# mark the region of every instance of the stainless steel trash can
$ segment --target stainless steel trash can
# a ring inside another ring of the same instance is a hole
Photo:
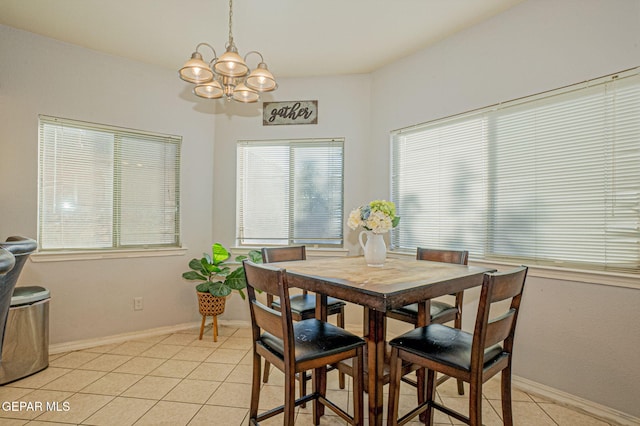
[[[50,293],[48,289],[37,286],[15,287],[13,294],[7,320],[2,351],[2,360],[0,364],[0,385],[20,379],[42,370],[48,367],[49,349],[49,309]]]

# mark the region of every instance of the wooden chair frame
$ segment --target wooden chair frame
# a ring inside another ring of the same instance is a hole
[[[400,346],[401,336],[391,341],[391,372],[388,414],[388,426],[403,425],[417,415],[426,412],[425,424],[430,425],[433,421],[433,410],[436,409],[465,423],[474,426],[482,426],[482,384],[501,371],[501,394],[504,425],[513,426],[511,391],[511,383],[513,347],[517,319],[527,273],[527,267],[521,267],[512,271],[501,273],[484,274],[483,282],[471,347],[469,368],[444,363],[428,358],[428,353],[417,353]],[[428,370],[424,402],[398,420],[398,413],[400,374],[403,361],[412,363]],[[469,401],[469,418],[434,401],[435,391],[435,372],[440,372],[470,384]],[[491,304],[511,298],[509,310],[501,316],[490,319]],[[489,363],[485,362],[485,350],[502,342],[502,349]],[[435,323],[432,327],[447,327]],[[425,333],[430,325],[420,330]]]
[[[434,249],[418,247],[416,255],[417,260],[430,261],[457,264],[468,265],[469,251],[448,250]],[[462,313],[464,290],[451,295],[455,297],[455,301],[451,308],[456,308],[446,310],[444,314],[435,316],[431,314],[430,323],[436,323],[443,324],[454,321],[454,327],[458,329],[462,329]],[[405,310],[391,310],[386,316],[393,319],[412,324],[416,327],[418,322],[417,313],[417,305],[414,313],[410,313]],[[416,387],[422,384],[421,376],[417,382],[403,376],[402,381]],[[457,380],[458,395],[464,395],[464,386],[462,380]],[[437,383],[439,385],[448,379],[450,376],[441,376]],[[431,304],[433,312],[434,303],[432,300]],[[441,305],[446,305],[442,302]]]
[[[314,400],[313,409],[314,424],[318,426],[323,410],[321,406],[329,408],[350,424],[355,425],[363,425],[363,352],[364,340],[343,330],[344,334],[350,335],[352,343],[343,348],[337,347],[323,355],[300,360],[296,359],[296,344],[293,321],[289,304],[289,295],[287,278],[285,270],[266,265],[259,265],[245,259],[244,263],[252,325],[253,347],[253,365],[252,390],[250,408],[250,424],[254,425],[280,413],[284,413],[284,425],[289,426],[294,424],[294,407],[309,401]],[[326,383],[320,383],[317,379],[318,373],[329,365],[334,364],[350,358],[356,367],[353,379],[353,396],[354,410],[351,416],[326,398]],[[285,403],[258,415],[259,398],[261,383],[261,357],[285,373]],[[313,393],[295,400],[295,376],[309,370],[316,370],[313,379]],[[282,302],[282,309],[278,311],[266,306],[256,299],[256,291],[278,296]],[[265,331],[282,342],[282,354],[277,354],[263,342]],[[323,323],[330,327],[338,328],[330,324]],[[311,319],[306,321],[316,322],[319,320]]]
[[[263,263],[272,263],[288,261],[306,260],[306,247],[302,245],[300,246],[273,247],[261,248]],[[337,319],[336,323],[339,327],[344,328],[344,303],[329,303],[327,307],[327,316],[337,315]],[[313,308],[300,314],[296,312],[292,312],[292,317],[294,321],[299,321],[315,317],[315,303]],[[298,379],[300,383],[300,395],[305,395],[307,386],[310,377],[306,372],[298,375]],[[263,376],[263,382],[267,383],[269,378],[270,370],[270,365],[268,361],[265,361]],[[267,294],[267,306],[271,307],[278,310],[278,306],[274,304],[275,299],[273,295]],[[345,389],[345,374],[339,371],[339,385],[340,389]],[[303,290],[301,296],[297,295],[289,296],[292,298],[305,297],[309,296],[307,290]]]

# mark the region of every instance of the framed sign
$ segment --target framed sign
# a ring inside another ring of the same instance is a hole
[[[310,100],[308,101],[265,102],[263,104],[263,126],[280,125],[307,124],[317,124],[317,118],[318,100]]]

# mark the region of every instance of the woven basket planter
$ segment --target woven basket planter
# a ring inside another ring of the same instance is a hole
[[[214,296],[207,292],[197,292],[199,312],[202,316],[201,328],[200,329],[199,340],[202,340],[206,318],[208,316],[213,316],[213,338],[214,342],[217,342],[218,329],[217,328],[217,315],[224,313],[225,308],[226,298]]]
[[[226,298],[214,296],[207,292],[197,292],[199,308],[200,315],[211,316],[215,316],[224,313],[225,307]]]

